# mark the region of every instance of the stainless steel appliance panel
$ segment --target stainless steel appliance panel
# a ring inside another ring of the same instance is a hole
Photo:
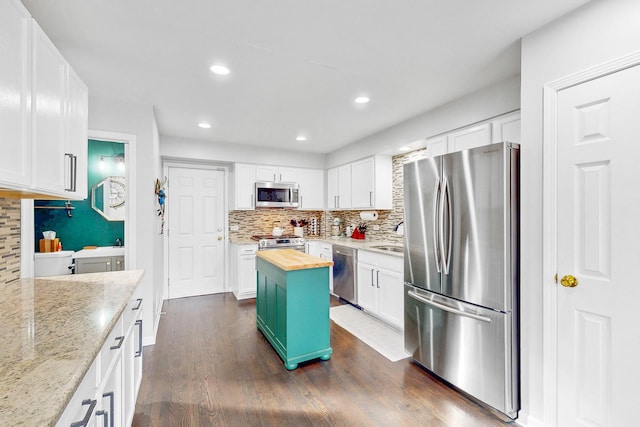
[[[441,292],[441,286],[439,258],[440,256],[439,243],[436,239],[439,224],[437,212],[441,167],[441,162],[439,158],[428,158],[404,165],[404,216],[405,230],[412,230],[404,235],[404,281],[435,292]]]
[[[499,312],[468,304],[414,287],[405,285],[405,348],[417,362],[450,383],[513,418],[517,416],[519,383],[516,346],[513,345],[512,314]]]
[[[518,256],[512,249],[511,215],[517,210],[512,210],[510,168],[512,151],[506,144],[496,144],[442,156],[442,223],[444,254],[441,294],[467,302],[508,312],[513,307],[512,288],[512,272],[514,259]]]
[[[357,304],[356,279],[356,249],[337,245],[332,245],[333,267],[333,293],[339,297],[354,304]]]

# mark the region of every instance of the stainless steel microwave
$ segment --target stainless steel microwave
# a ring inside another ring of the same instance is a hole
[[[286,207],[297,208],[299,205],[299,187],[297,183],[273,182],[258,181],[255,184],[256,207]]]

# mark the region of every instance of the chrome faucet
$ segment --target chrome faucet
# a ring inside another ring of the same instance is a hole
[[[122,245],[122,240],[120,238],[116,238],[115,242],[115,246],[117,247],[121,247]]]

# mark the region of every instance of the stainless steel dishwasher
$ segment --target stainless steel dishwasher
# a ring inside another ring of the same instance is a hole
[[[356,275],[356,256],[357,250],[352,248],[332,244],[333,263],[333,293],[339,297],[357,306]]]

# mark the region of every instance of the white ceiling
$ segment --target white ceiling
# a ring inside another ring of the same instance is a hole
[[[190,0],[23,0],[24,4],[88,86],[92,96],[111,97],[154,106],[161,135],[231,143],[268,146],[319,153],[327,153],[466,94],[519,73],[520,67],[519,38],[589,0],[321,0]],[[231,74],[225,77],[213,75],[208,68],[217,62],[229,66]],[[371,97],[371,103],[357,107],[352,100],[363,93]],[[209,121],[213,126],[210,130],[197,127],[199,121]],[[294,141],[300,132],[308,137],[306,144]]]

